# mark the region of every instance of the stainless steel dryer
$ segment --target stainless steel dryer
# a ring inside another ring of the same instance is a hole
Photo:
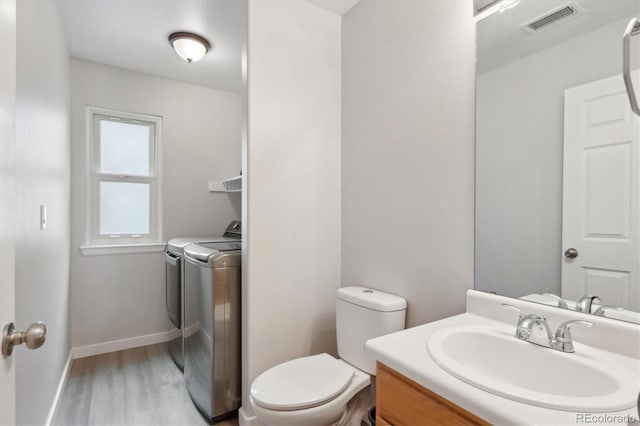
[[[165,286],[166,294],[166,307],[169,319],[174,328],[173,332],[175,336],[169,343],[169,351],[174,361],[179,368],[183,370],[184,362],[183,326],[184,321],[183,314],[184,309],[183,305],[184,295],[184,265],[183,252],[185,247],[192,242],[241,242],[241,223],[238,221],[232,221],[228,226],[223,236],[213,237],[188,237],[174,238],[168,241],[165,266],[166,270]]]
[[[240,344],[240,325],[241,243],[237,242],[188,244],[184,249],[185,267],[185,282],[184,341],[185,357],[184,370],[186,386],[191,397],[197,407],[208,420],[219,420],[234,412],[239,408],[241,399],[240,370],[241,359]]]

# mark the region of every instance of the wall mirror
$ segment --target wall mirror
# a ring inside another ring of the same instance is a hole
[[[640,324],[640,117],[633,112],[623,76],[623,35],[629,29],[629,75],[640,97],[640,38],[633,30],[632,19],[640,17],[640,0],[475,0],[477,28],[476,163],[476,242],[475,289],[560,307],[565,300],[568,307]]]

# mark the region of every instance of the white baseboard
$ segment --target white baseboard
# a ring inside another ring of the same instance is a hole
[[[243,406],[241,406],[238,412],[239,426],[264,426],[258,420],[251,408],[247,409]]]
[[[70,352],[57,388],[56,393],[45,424],[50,426],[57,412],[70,372],[72,360],[85,357],[127,349],[159,343],[167,342],[177,337],[176,329],[168,331],[131,338],[72,348]]]
[[[107,353],[128,349],[171,341],[175,336],[174,330],[130,338],[83,346],[72,348],[72,355],[73,359],[82,358]]]
[[[55,396],[46,421],[47,426],[51,425],[59,407],[63,392],[66,385],[71,367],[72,361],[72,351],[70,350],[68,358],[61,377]]]

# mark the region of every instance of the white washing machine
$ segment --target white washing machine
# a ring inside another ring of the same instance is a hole
[[[166,294],[166,307],[169,319],[174,328],[175,337],[169,342],[169,351],[175,363],[180,369],[184,369],[184,332],[183,328],[184,320],[184,285],[185,279],[184,256],[184,249],[188,244],[193,243],[236,242],[240,242],[242,237],[241,224],[239,221],[232,221],[228,226],[223,236],[213,237],[182,237],[170,239],[168,242],[166,254],[166,276],[165,280]]]

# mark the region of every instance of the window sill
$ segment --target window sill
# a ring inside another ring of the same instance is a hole
[[[132,244],[110,245],[89,245],[81,246],[80,250],[84,256],[111,255],[133,254],[144,253],[153,253],[166,251],[166,243],[162,242],[163,243],[150,243]]]

